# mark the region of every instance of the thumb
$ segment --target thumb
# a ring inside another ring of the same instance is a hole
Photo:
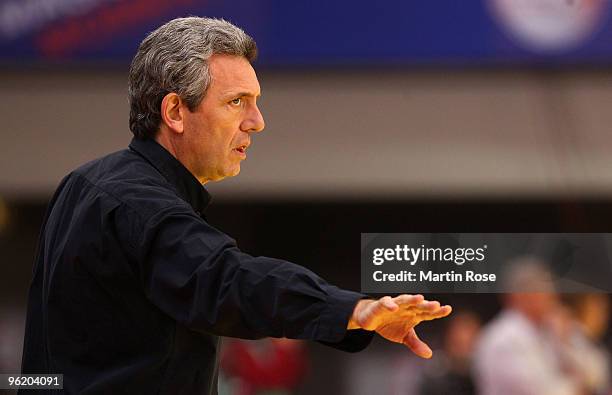
[[[432,357],[432,351],[428,345],[419,339],[414,329],[410,329],[408,333],[403,340],[403,344],[409,348],[418,356],[428,359]]]

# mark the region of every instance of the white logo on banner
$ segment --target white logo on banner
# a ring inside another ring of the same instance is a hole
[[[522,47],[538,52],[559,52],[572,49],[588,40],[600,25],[609,6],[610,0],[487,0],[495,18],[503,27],[506,32]]]

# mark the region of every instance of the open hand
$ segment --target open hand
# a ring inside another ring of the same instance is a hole
[[[374,331],[386,339],[398,343],[404,344],[420,357],[429,358],[433,355],[428,345],[420,340],[413,328],[421,322],[448,316],[452,310],[451,306],[442,306],[436,301],[426,301],[422,295],[403,295],[392,298],[389,295],[377,300],[370,300],[366,299],[359,301],[355,308],[348,325],[348,329],[362,329]]]

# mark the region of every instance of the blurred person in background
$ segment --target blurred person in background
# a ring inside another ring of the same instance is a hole
[[[229,340],[224,347],[221,364],[222,372],[225,380],[229,382],[231,388],[229,392],[232,395],[260,395],[264,394],[289,395],[296,389],[306,372],[307,362],[304,344],[298,340],[270,338],[257,341]]]
[[[609,294],[577,294],[569,295],[564,299],[568,305],[567,315],[563,317],[565,321],[560,323],[559,328],[566,343],[564,349],[566,358],[572,361],[572,365],[577,368],[581,380],[586,388],[589,395],[605,395],[612,394],[610,386],[610,354],[601,343],[602,338],[608,328],[610,309]]]
[[[135,135],[128,148],[91,162],[65,176],[52,198],[42,225],[29,294],[22,368],[22,374],[62,373],[65,393],[216,393],[221,336],[244,338],[282,337],[313,340],[352,353],[366,348],[375,332],[390,341],[403,344],[421,357],[431,358],[431,349],[419,339],[414,329],[420,322],[448,316],[452,308],[415,294],[369,300],[362,294],[334,287],[304,267],[279,259],[252,256],[241,251],[233,239],[208,223],[204,213],[211,199],[203,184],[237,175],[254,135],[264,129],[264,121],[256,102],[261,88],[251,63],[257,55],[256,43],[244,31],[224,20],[194,17],[174,19],[149,34],[141,43],[131,65],[129,75],[130,129]]]
[[[442,351],[436,351],[437,358],[433,363],[426,366],[419,387],[419,395],[443,395],[447,394],[460,395],[472,395],[476,394],[472,373],[472,361],[475,344],[480,332],[481,324],[480,319],[473,313],[469,311],[455,312],[447,322],[444,338]]]
[[[554,287],[551,275],[545,264],[536,258],[524,257],[509,263],[508,269],[502,279],[506,290],[517,291],[503,295],[503,310],[483,330],[482,336],[478,342],[475,357],[475,376],[479,394],[486,395],[586,395],[588,391],[573,360],[567,358],[567,331],[563,330],[566,316]]]

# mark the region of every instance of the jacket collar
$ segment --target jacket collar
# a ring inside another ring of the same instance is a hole
[[[201,216],[209,204],[211,199],[211,195],[187,168],[182,165],[175,157],[153,139],[139,139],[133,138],[128,147],[142,156],[165,177],[167,181],[175,187],[182,199],[189,203],[197,213]]]

